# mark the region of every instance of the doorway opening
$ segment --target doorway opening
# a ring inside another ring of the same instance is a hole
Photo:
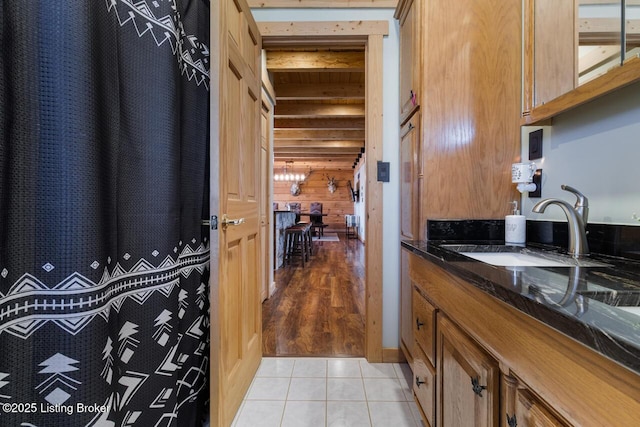
[[[382,185],[375,180],[377,162],[382,159],[382,39],[388,32],[388,21],[360,21],[358,22],[260,22],[258,26],[263,37],[263,45],[264,49],[297,50],[301,51],[313,49],[319,51],[333,49],[337,51],[364,52],[362,65],[364,76],[364,96],[367,101],[363,104],[364,126],[364,134],[366,142],[366,162],[362,167],[364,178],[361,183],[363,203],[361,226],[366,238],[366,245],[353,251],[355,255],[359,252],[363,262],[362,266],[364,302],[364,356],[371,362],[383,362],[382,334]],[[320,147],[314,147],[309,151],[322,151]],[[357,162],[350,172],[352,178]],[[296,88],[304,91],[303,85]],[[350,103],[344,103],[347,110]]]

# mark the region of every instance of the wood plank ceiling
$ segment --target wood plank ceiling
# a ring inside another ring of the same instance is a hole
[[[273,48],[266,51],[266,66],[274,88],[276,99],[274,127],[274,166],[276,173],[288,162],[293,162],[293,167],[298,170],[318,169],[351,170],[360,160],[365,150],[365,89],[364,50],[348,48],[286,48]]]

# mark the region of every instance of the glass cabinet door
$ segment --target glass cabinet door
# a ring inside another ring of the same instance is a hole
[[[625,59],[633,57],[637,57],[640,53],[640,0],[625,0],[624,18],[625,24],[625,44],[626,46]]]
[[[583,84],[605,73],[613,66],[620,65],[623,60],[623,53],[621,48],[622,26],[622,0],[578,0],[578,85]]]

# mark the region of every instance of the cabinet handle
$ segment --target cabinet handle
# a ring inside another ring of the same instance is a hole
[[[420,322],[419,318],[416,318],[416,324],[417,330],[420,330],[421,327],[425,325],[424,324],[423,322]]]
[[[410,90],[410,98],[413,106],[415,106],[417,104],[417,100],[416,95],[413,90]]]
[[[507,419],[507,423],[509,427],[517,427],[517,423],[516,414],[514,413],[513,417],[510,417],[507,413],[506,415]]]
[[[408,128],[410,131],[414,129],[416,127],[410,122],[409,121]]]
[[[475,378],[471,378],[472,389],[474,393],[481,397],[482,397],[482,391],[486,389],[487,387],[479,384],[479,377],[476,376]]]
[[[421,386],[419,385],[425,384],[425,381],[421,381],[418,376],[415,376],[415,383],[418,388]]]

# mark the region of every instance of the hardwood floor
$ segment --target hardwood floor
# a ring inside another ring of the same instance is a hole
[[[364,246],[358,239],[346,239],[345,234],[339,234],[340,242],[314,242],[314,255],[304,269],[299,262],[279,269],[275,271],[276,290],[271,298],[263,302],[263,356],[351,356],[364,357],[365,306],[364,257]]]

